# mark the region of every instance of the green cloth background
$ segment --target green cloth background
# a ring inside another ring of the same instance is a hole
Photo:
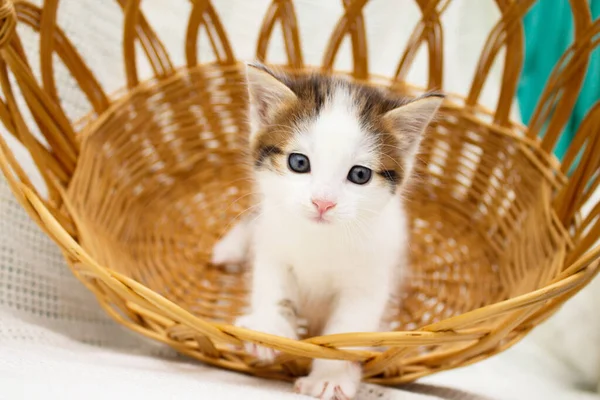
[[[565,0],[539,0],[528,12],[524,18],[525,42],[525,60],[517,92],[520,111],[524,122],[528,124],[540,96],[550,74],[559,59],[572,42],[574,34],[573,21],[569,1]],[[594,103],[600,99],[600,51],[597,47],[592,54],[583,86],[572,115],[555,148],[555,155],[562,159],[573,137],[586,113]],[[600,0],[588,0],[594,20],[600,16]]]

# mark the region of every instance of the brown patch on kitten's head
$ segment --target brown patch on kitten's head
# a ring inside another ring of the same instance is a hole
[[[375,135],[381,168],[375,172],[392,186],[393,190],[404,181],[411,169],[414,158],[423,133],[436,112],[443,99],[442,95],[433,93],[414,99],[395,96],[388,92],[372,87],[351,82],[345,79],[318,74],[288,75],[271,70],[260,64],[250,64],[247,68],[247,73],[250,101],[251,127],[251,138],[250,143],[254,165],[258,168],[272,168],[278,171],[285,167],[285,147],[297,132],[301,131],[306,122],[315,119],[321,111],[332,99],[335,93],[341,89],[347,91],[352,101],[354,111],[358,117],[365,132]]]

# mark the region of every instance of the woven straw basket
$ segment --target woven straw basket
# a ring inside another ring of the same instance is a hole
[[[96,296],[107,313],[130,329],[205,362],[229,369],[284,380],[305,374],[312,357],[363,361],[365,380],[389,385],[407,382],[432,373],[473,363],[509,348],[595,277],[599,262],[600,206],[592,196],[600,182],[600,106],[597,102],[584,119],[561,164],[551,153],[577,99],[591,51],[600,40],[600,22],[592,22],[586,0],[571,0],[576,40],[554,70],[528,128],[510,121],[509,114],[523,58],[522,18],[534,0],[496,0],[502,17],[490,33],[467,96],[448,95],[440,119],[427,134],[410,203],[413,260],[406,287],[401,289],[397,308],[392,310],[394,333],[349,333],[294,341],[232,326],[233,319],[245,310],[248,272],[230,273],[209,264],[212,246],[247,206],[247,179],[239,161],[246,128],[243,65],[238,62],[213,5],[209,0],[192,0],[191,14],[180,18],[187,24],[185,66],[174,67],[166,49],[142,13],[139,0],[117,0],[123,11],[124,90],[108,96],[65,33],[56,24],[58,0],[47,0],[41,9],[24,1],[0,0],[0,117],[7,133],[27,147],[48,187],[48,196],[39,195],[3,138],[0,142],[0,166],[18,200],[43,230],[60,246],[74,273]],[[351,39],[354,78],[414,95],[429,89],[442,89],[443,62],[441,17],[449,1],[417,0],[422,16],[403,52],[395,76],[390,79],[369,75],[363,9],[368,0],[343,0],[344,11],[331,32],[320,69],[331,72],[343,38]],[[301,37],[292,0],[273,0],[263,20],[257,46],[257,59],[264,60],[275,23],[281,23],[289,69],[304,70]],[[84,120],[71,121],[59,102],[53,58],[62,61],[93,108]],[[477,103],[492,64],[498,54],[504,54],[502,84],[496,110],[490,111]],[[18,22],[40,33],[40,79],[33,73],[15,28]],[[429,66],[428,87],[416,88],[403,81],[421,44],[428,48]],[[261,343],[283,351],[274,365],[263,366],[239,349],[242,340]],[[197,48],[199,28],[205,28],[217,62],[198,63]],[[141,49],[152,67],[154,78],[140,82],[135,60]],[[16,101],[17,90],[25,101]]]

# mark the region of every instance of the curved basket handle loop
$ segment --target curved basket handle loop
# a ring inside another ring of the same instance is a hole
[[[102,87],[82,58],[65,34],[56,24],[56,17],[59,0],[48,0],[45,4],[44,12],[30,3],[20,2],[15,5],[19,22],[27,25],[40,34],[40,66],[43,88],[54,101],[59,104],[57,91],[54,76],[54,65],[52,61],[53,54],[58,55],[94,109],[95,113],[101,113],[109,107],[109,100]]]
[[[530,120],[528,136],[533,139],[541,136],[543,130],[542,149],[548,152],[552,151],[557,142],[562,131],[570,117],[577,100],[580,90],[584,80],[591,53],[600,42],[600,38],[596,37],[600,32],[600,20],[593,23],[591,13],[586,0],[571,0],[571,6],[573,14],[574,28],[574,41],[557,63],[548,80]]]
[[[57,193],[52,189],[55,178],[62,183],[68,182],[74,170],[79,150],[79,146],[71,123],[58,103],[45,91],[39,85],[29,65],[23,48],[18,35],[14,34],[17,19],[22,18],[20,10],[21,3],[17,3],[15,8],[10,0],[2,0],[0,4],[0,20],[3,24],[0,28],[0,59],[0,85],[4,94],[6,103],[2,103],[0,117],[10,133],[28,149],[36,165],[48,187],[50,198],[58,201]],[[41,133],[50,147],[50,150],[36,138],[27,125],[18,104],[9,75],[9,70],[13,74],[17,85]]]
[[[294,6],[292,0],[273,0],[268,9],[262,23],[257,44],[256,55],[257,61],[266,62],[267,52],[275,23],[279,20],[281,24],[283,37],[288,61],[288,66],[295,69],[303,68],[304,64],[298,25]]]
[[[56,20],[58,4],[59,0],[49,0],[44,3],[44,10],[41,14],[39,27],[40,35],[40,68],[43,85],[45,90],[54,101],[58,103],[58,96],[54,78],[54,71],[52,58],[54,47],[54,31],[56,27]]]
[[[59,108],[55,107],[48,95],[39,87],[25,58],[25,54],[15,29],[18,17],[18,12],[10,0],[0,0],[0,85],[6,101],[0,101],[0,119],[9,133],[29,149],[33,159],[48,187],[50,201],[40,200],[46,208],[71,234],[74,228],[71,220],[60,211],[60,202],[55,183],[67,182],[72,172],[68,159],[60,159],[77,153],[74,138],[68,135],[73,131],[62,132],[63,124],[68,121]],[[0,167],[12,191],[35,221],[39,223],[24,195],[23,190],[27,190],[35,196],[39,195],[26,173],[21,167],[2,136],[0,134]],[[59,145],[51,151],[44,147],[28,128],[16,100],[9,78],[9,70],[12,71],[26,103],[31,110],[42,132],[50,144]]]
[[[16,28],[16,16],[15,9],[13,4],[13,0],[0,0],[0,49],[9,43],[12,38],[15,32]]]
[[[361,80],[367,79],[369,75],[368,64],[368,53],[366,33],[362,9],[369,0],[342,0],[344,6],[345,12],[336,25],[327,46],[322,63],[322,69],[325,71],[331,71],[333,67],[341,45],[345,35],[349,34],[352,43],[353,65],[353,74],[354,78]]]
[[[485,82],[488,77],[495,60],[503,46],[505,51],[503,71],[499,96],[493,121],[502,126],[510,126],[510,112],[518,83],[524,56],[523,44],[524,36],[522,18],[536,0],[512,1],[496,0],[497,6],[502,14],[501,18],[489,34],[475,71],[475,75],[466,100],[467,106],[475,106],[478,102]]]
[[[127,87],[131,89],[138,85],[139,81],[136,61],[135,46],[135,40],[138,39],[148,59],[156,77],[161,78],[171,75],[174,71],[174,67],[164,46],[150,26],[140,10],[140,4],[141,0],[117,0],[124,12],[123,48]]]
[[[427,87],[428,90],[441,89],[443,84],[443,67],[444,63],[443,34],[440,17],[450,3],[450,0],[436,0],[432,1],[424,0],[418,0],[417,2],[422,14],[422,18],[413,31],[408,41],[397,68],[391,88],[401,89],[406,80],[411,67],[421,45],[426,41],[429,55],[429,73]]]
[[[52,56],[55,52],[63,62],[96,112],[101,112],[108,107],[109,102],[102,88],[65,35],[56,25],[55,20],[59,0],[49,0],[43,14],[40,8],[25,2],[17,2],[11,12],[6,13],[12,3],[6,1],[1,4],[3,16],[9,16],[20,23],[29,26],[40,34],[40,66],[42,78],[42,88],[35,78],[17,35],[11,35],[10,40],[3,36],[2,59],[0,77],[0,82],[6,101],[0,108],[0,118],[11,134],[27,148],[46,184],[50,197],[57,205],[60,201],[60,195],[55,189],[55,184],[66,185],[73,174],[79,151],[79,145],[73,126],[60,104],[55,84]],[[37,139],[28,126],[18,105],[12,85],[8,77],[9,69],[14,75],[18,86],[39,130],[49,145],[49,149]],[[1,29],[5,34],[13,23],[7,20]],[[22,175],[18,174],[19,179],[27,185]],[[16,166],[10,165],[14,171]]]
[[[214,54],[218,63],[232,65],[236,62],[233,50],[230,44],[223,26],[212,4],[209,0],[192,0],[193,6],[188,22],[185,45],[186,53],[186,62],[188,67],[192,67],[198,65],[197,45],[200,26],[204,24]]]
[[[554,207],[559,218],[565,226],[575,226],[574,241],[576,247],[569,256],[574,259],[581,256],[594,245],[600,235],[600,202],[596,203],[588,213],[580,213],[595,193],[600,187],[600,101],[597,101],[582,122],[565,156],[562,167],[563,171],[568,172],[574,165],[575,167],[570,175],[568,184],[561,191],[554,202]]]
[[[60,156],[57,151],[51,153],[30,131],[20,110],[13,92],[8,73],[10,65],[15,61],[12,57],[9,65],[5,60],[0,60],[0,86],[7,102],[0,102],[0,119],[9,133],[28,149],[37,168],[40,172],[49,189],[50,195],[55,195],[52,190],[50,175],[57,177],[62,182],[67,182],[72,172],[64,162],[59,161]],[[17,174],[21,181],[29,183],[24,174]],[[7,57],[4,53],[2,57]],[[14,171],[14,165],[11,165]],[[25,97],[24,89],[23,93]]]

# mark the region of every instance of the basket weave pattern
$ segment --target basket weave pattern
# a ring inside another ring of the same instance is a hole
[[[243,72],[210,0],[194,0],[187,22],[186,65],[175,68],[165,48],[141,12],[139,0],[117,0],[124,12],[123,48],[126,74],[125,89],[113,97],[107,94],[56,22],[58,0],[46,0],[42,9],[23,1],[0,0],[0,117],[6,130],[28,148],[48,187],[47,199],[37,192],[0,135],[0,166],[17,198],[40,227],[60,246],[75,275],[96,295],[102,307],[118,321],[133,330],[210,364],[267,377],[289,379],[304,374],[312,357],[363,361],[365,380],[392,385],[407,382],[435,372],[476,362],[510,347],[589,282],[598,271],[600,248],[594,244],[600,233],[600,204],[591,204],[591,211],[581,213],[600,183],[600,104],[589,111],[561,164],[551,154],[575,102],[591,51],[600,41],[600,22],[592,22],[586,0],[572,0],[576,39],[552,75],[528,129],[509,120],[509,115],[523,58],[523,35],[520,20],[534,1],[495,1],[503,16],[489,36],[467,97],[450,95],[437,122],[425,140],[410,201],[412,263],[406,287],[398,288],[399,298],[391,312],[393,332],[341,334],[293,341],[229,325],[246,306],[247,272],[229,273],[208,264],[213,244],[249,206],[247,176],[239,161],[247,131]],[[425,90],[443,88],[443,30],[439,19],[450,1],[416,0],[422,14],[391,79],[369,75],[363,8],[368,0],[344,0],[344,13],[332,31],[320,69],[331,73],[343,39],[352,40],[353,78],[414,96]],[[293,1],[274,0],[264,18],[257,45],[257,59],[265,60],[274,25],[281,22],[289,69],[306,71]],[[61,58],[94,110],[82,121],[71,121],[62,109],[54,78],[53,55]],[[477,104],[492,63],[505,48],[503,77],[497,108],[491,112]],[[27,25],[40,33],[41,82],[34,77],[15,29],[16,23]],[[427,46],[429,58],[428,88],[416,88],[404,82],[419,46]],[[243,341],[262,343],[284,352],[274,365],[261,366],[237,347]],[[198,61],[197,44],[200,27],[205,27],[217,61],[203,64]],[[15,98],[13,87],[17,84],[44,140],[33,135]],[[138,44],[152,67],[155,78],[140,82],[136,62]],[[379,351],[357,349],[378,346]]]

